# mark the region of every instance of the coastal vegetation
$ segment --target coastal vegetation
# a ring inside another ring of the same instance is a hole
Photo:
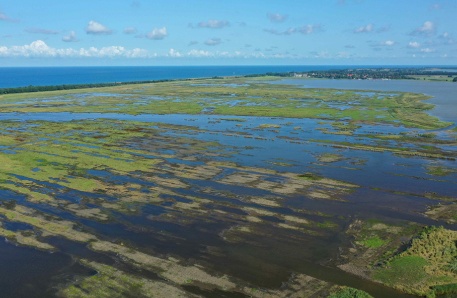
[[[106,113],[145,114],[204,114],[265,117],[310,118],[347,121],[350,123],[346,129],[354,129],[362,123],[385,123],[423,129],[437,129],[451,125],[425,113],[434,106],[424,102],[429,96],[419,94],[399,92],[364,92],[357,90],[315,89],[289,85],[271,84],[262,80],[237,78],[228,78],[213,80],[193,80],[111,87],[65,91],[53,91],[30,95],[26,94],[13,94],[0,96],[0,106],[3,112],[35,113],[39,112]]]
[[[216,296],[253,297],[368,297],[382,295],[400,295],[404,292],[430,296],[454,293],[457,273],[454,223],[457,219],[455,189],[456,132],[452,125],[426,113],[434,106],[426,102],[431,96],[416,93],[305,88],[280,81],[284,77],[259,76],[171,81],[90,87],[95,88],[8,94],[0,95],[0,195],[0,236],[22,249],[67,254],[90,273],[71,272],[65,282],[48,281],[55,294],[66,297],[168,297],[212,297]],[[368,279],[377,282],[367,286]]]

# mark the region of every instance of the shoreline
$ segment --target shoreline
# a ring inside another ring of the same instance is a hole
[[[457,74],[456,67],[449,66],[449,68],[442,67],[438,68],[436,66],[430,67],[398,67],[380,66],[376,67],[364,66],[358,66],[343,68],[338,68],[336,65],[334,69],[322,70],[309,70],[305,71],[301,70],[287,71],[268,71],[263,73],[259,73],[232,75],[218,75],[212,76],[177,78],[168,78],[148,80],[133,80],[104,82],[59,84],[35,85],[31,84],[26,86],[8,87],[4,87],[0,88],[0,94],[28,93],[34,92],[82,89],[89,88],[106,87],[126,85],[147,84],[174,81],[200,80],[234,78],[242,78],[272,76],[296,79],[322,79],[339,80],[343,79],[356,80],[418,80],[422,81],[421,78],[426,81],[437,82],[456,82]],[[451,79],[442,79],[443,75]],[[298,68],[300,66],[291,66]],[[455,76],[454,81],[451,78]],[[445,69],[455,70],[449,71]],[[61,67],[63,69],[68,67]]]

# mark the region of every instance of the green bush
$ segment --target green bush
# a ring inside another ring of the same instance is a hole
[[[456,297],[457,295],[457,284],[448,284],[446,285],[439,285],[432,287],[433,292],[434,296],[437,296],[445,298],[446,297]]]
[[[373,298],[371,295],[364,291],[357,289],[349,287],[341,286],[343,287],[337,287],[337,289],[332,292],[327,298]]]

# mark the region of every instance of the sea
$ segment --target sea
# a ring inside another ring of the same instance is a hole
[[[121,82],[146,81],[192,78],[202,78],[218,76],[230,76],[272,73],[297,72],[320,70],[331,70],[353,68],[372,68],[381,66],[319,65],[276,65],[272,66],[137,66],[131,67],[127,66],[121,67],[116,66],[104,67],[0,67],[0,88],[8,88],[30,86],[49,86],[54,85],[108,83]]]

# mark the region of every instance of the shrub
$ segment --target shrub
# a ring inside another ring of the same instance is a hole
[[[327,298],[373,298],[371,295],[364,291],[350,287],[342,286],[343,287],[338,287],[333,291],[330,294]]]

